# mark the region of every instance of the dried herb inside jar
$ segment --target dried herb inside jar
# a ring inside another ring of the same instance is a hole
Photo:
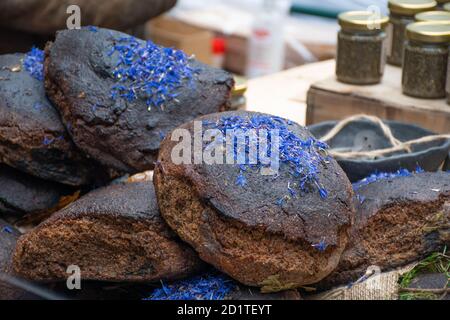
[[[417,22],[408,26],[406,34],[407,38],[404,57],[402,83],[403,93],[412,96],[420,98],[442,98],[446,96],[446,81],[447,67],[449,51],[448,47],[450,40],[450,22]]]
[[[390,20],[388,28],[389,43],[387,53],[387,59],[388,63],[399,66],[402,65],[406,28],[408,24],[415,22],[414,16],[418,13],[435,9],[437,3],[433,0],[389,0]]]
[[[449,104],[450,106],[450,58],[447,65],[447,77],[446,88],[447,104]]]
[[[385,45],[386,35],[384,29],[388,21],[388,17],[382,17],[374,18],[372,13],[364,11],[353,11],[343,13],[339,15],[339,22],[341,29],[338,35],[338,44],[336,68],[336,75],[338,80],[342,82],[354,84],[374,84],[380,82],[384,72],[385,60]]]

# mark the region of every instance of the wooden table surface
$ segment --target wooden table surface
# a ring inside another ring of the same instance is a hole
[[[334,75],[335,60],[326,60],[326,61],[304,65],[275,74],[250,80],[248,84],[248,90],[246,94],[247,100],[247,110],[262,112],[275,115],[289,119],[303,125],[305,124],[306,116],[306,105],[307,93],[311,85],[316,82],[326,79]]]

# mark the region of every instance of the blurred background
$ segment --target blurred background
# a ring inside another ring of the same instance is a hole
[[[334,58],[336,43],[336,34],[338,30],[337,15],[341,12],[351,10],[365,10],[371,5],[378,5],[383,13],[387,11],[387,0],[275,0],[271,1],[259,0],[215,0],[211,1],[195,0],[179,0],[177,6],[158,21],[171,21],[175,30],[175,24],[194,26],[199,29],[192,29],[191,37],[204,32],[204,37],[208,32],[211,37],[216,37],[212,52],[208,54],[206,47],[202,50],[198,49],[184,48],[209,63],[222,64],[224,68],[232,72],[253,77],[268,74],[307,63]],[[158,40],[158,35],[162,33],[156,21],[147,25],[147,35]],[[223,60],[215,58],[224,47]],[[180,36],[188,44],[188,35]],[[223,38],[224,46],[216,44],[221,42]]]
[[[2,0],[0,4],[0,53],[27,52],[32,45],[42,46],[53,37],[56,30],[64,28],[68,16],[66,9],[71,4],[78,4],[81,9],[81,24],[103,26],[124,31],[143,38],[151,39],[160,44],[175,47],[195,56],[205,63],[226,69],[237,74],[253,77],[264,75],[307,63],[328,59],[334,56],[338,26],[336,18],[340,12],[351,10],[365,10],[371,5],[377,5],[385,14],[387,0],[200,0],[111,0],[105,1],[69,0]]]

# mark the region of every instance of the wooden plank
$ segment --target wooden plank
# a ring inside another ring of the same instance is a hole
[[[416,124],[439,133],[450,133],[450,106],[446,104],[445,99],[419,99],[403,95],[401,89],[401,68],[387,65],[382,83],[376,85],[364,86],[351,85],[338,82],[334,76],[314,83],[309,90],[307,96],[307,110],[306,125],[329,120],[339,120],[355,114],[363,113],[377,116],[384,119],[396,120]]]
[[[329,70],[334,70],[334,60],[329,60],[322,62],[314,63],[287,70],[276,74],[250,80],[248,86],[248,90],[246,94],[247,100],[247,110],[261,112],[275,115],[289,119],[303,125],[305,124],[306,104],[306,94],[312,83],[328,78],[330,75]]]

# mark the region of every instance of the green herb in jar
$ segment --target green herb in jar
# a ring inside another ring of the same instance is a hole
[[[447,104],[449,104],[450,106],[450,59],[448,60],[447,69],[447,73],[446,88]]]
[[[442,98],[446,96],[446,79],[449,50],[448,48],[450,39],[450,22],[439,22],[419,22],[411,24],[407,27],[406,35],[407,39],[405,46],[402,80],[402,89],[404,94],[420,98]]]
[[[418,13],[435,9],[437,3],[433,0],[389,0],[390,20],[387,30],[389,39],[389,43],[387,53],[387,60],[389,64],[400,66],[402,65],[406,28],[408,24],[415,22],[414,16]]]
[[[365,11],[351,11],[339,14],[339,22],[341,29],[338,35],[338,41],[336,69],[336,75],[338,80],[342,82],[362,85],[379,83],[383,75],[385,63],[385,45],[386,35],[384,31],[388,21],[388,17],[374,17],[373,13]]]

